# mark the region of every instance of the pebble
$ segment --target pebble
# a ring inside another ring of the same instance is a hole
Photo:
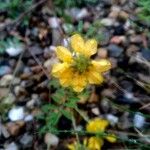
[[[79,20],[84,18],[90,15],[89,14],[89,13],[87,9],[85,8],[80,9],[78,8],[70,8],[72,9],[68,10],[67,14],[68,12],[68,16],[69,15],[76,20]]]
[[[51,28],[59,28],[60,24],[60,20],[56,17],[50,17],[48,20],[48,22]]]
[[[105,25],[103,26],[109,26],[107,27],[112,26],[113,26],[115,21],[114,19],[110,18],[105,18],[101,20],[101,24]]]
[[[11,143],[5,147],[5,150],[19,150],[19,149],[16,143],[13,142]]]
[[[98,58],[102,58],[103,59],[107,58],[108,54],[108,53],[107,49],[103,48],[99,48],[101,49],[98,49],[98,55],[97,53],[98,57]]]
[[[12,74],[8,74],[4,76],[3,76],[0,81],[0,86],[6,87],[7,86],[12,82],[13,85],[19,84],[20,83],[20,79],[18,78],[14,78]]]
[[[136,43],[137,44],[142,43],[143,40],[141,35],[133,35],[131,36],[130,37],[130,42],[132,43]]]
[[[29,122],[33,120],[33,115],[29,115],[31,114],[27,115],[24,119],[25,122]]]
[[[16,122],[10,122],[6,124],[7,129],[12,136],[14,136],[18,135],[23,127],[24,127],[25,123],[24,121],[18,121]]]
[[[92,113],[98,116],[99,114],[100,116],[100,113],[99,108],[95,107],[96,108],[92,108],[91,111]]]
[[[0,76],[1,76],[11,73],[12,71],[10,67],[5,65],[6,66],[0,66]]]
[[[20,139],[21,140],[19,140],[21,144],[22,144],[24,148],[31,147],[33,139],[33,136],[28,134],[29,133],[25,133]]]
[[[145,119],[143,115],[142,115],[138,112],[134,115],[133,122],[135,127],[140,129],[143,128],[143,127],[145,123]]]
[[[142,56],[148,61],[150,61],[150,49],[142,49],[141,53],[142,51]]]
[[[114,44],[110,44],[107,49],[108,49],[109,53],[110,56],[113,57],[118,57],[122,54],[123,50],[123,48],[118,46]]]
[[[59,138],[55,135],[50,133],[46,133],[44,139],[44,140],[47,145],[56,146],[57,146],[59,142]]]
[[[9,55],[14,57],[15,56],[19,55],[20,53],[24,51],[24,50],[23,46],[15,46],[13,47],[14,46],[6,48],[6,50],[5,50]]]
[[[14,121],[23,120],[25,116],[24,108],[22,107],[15,107],[13,108],[8,112],[8,116],[11,121]]]
[[[126,41],[126,37],[124,36],[113,36],[110,41],[110,43],[119,44],[127,42]]]
[[[139,52],[139,47],[133,44],[129,46],[126,51],[126,55],[129,57],[136,53],[138,50]]]
[[[119,118],[111,114],[107,114],[106,119],[107,117],[107,119],[113,127],[115,125],[118,123]]]

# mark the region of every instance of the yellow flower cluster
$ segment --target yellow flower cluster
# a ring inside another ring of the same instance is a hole
[[[60,84],[64,87],[72,87],[74,91],[79,92],[81,92],[87,85],[88,84],[99,84],[103,82],[103,80],[102,73],[109,70],[111,68],[111,64],[108,60],[104,59],[98,61],[94,60],[91,60],[90,57],[97,52],[97,41],[93,39],[90,39],[86,41],[78,34],[76,34],[72,36],[70,40],[72,53],[66,48],[62,46],[60,46],[56,47],[56,53],[61,62],[57,64],[54,65],[52,69],[52,75],[57,78],[59,78]]]
[[[104,132],[109,124],[109,122],[107,120],[98,118],[96,118],[88,122],[87,127],[86,125],[86,130],[91,133],[102,132]],[[104,141],[102,138],[93,136],[89,138],[85,138],[83,144],[86,148],[88,150],[101,150],[102,145],[103,147]],[[116,136],[114,134],[110,134],[106,136],[105,139],[110,142],[113,143],[115,143],[117,140]],[[77,143],[72,143],[74,144],[68,144],[68,149],[71,150],[79,150],[75,147],[77,147]]]

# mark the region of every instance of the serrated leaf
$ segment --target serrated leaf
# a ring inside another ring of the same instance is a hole
[[[72,116],[71,112],[70,112],[66,110],[61,110],[62,114],[67,118],[70,120],[72,120]]]
[[[70,96],[69,101],[78,102],[80,99],[81,98],[75,97],[71,97]]]
[[[47,121],[47,122],[50,126],[54,126],[58,123],[59,119],[61,116],[62,115],[61,112],[54,112],[50,113],[50,116],[48,116]]]
[[[68,102],[63,105],[67,107],[73,108],[77,107],[77,104],[76,103],[71,101],[72,102]]]

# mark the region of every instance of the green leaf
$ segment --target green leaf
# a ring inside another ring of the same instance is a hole
[[[68,102],[64,104],[64,106],[72,108],[76,108],[77,106],[76,102],[70,101],[72,102]]]
[[[70,97],[69,99],[70,103],[71,101],[73,102],[77,102],[81,99],[77,97]]]
[[[82,33],[83,29],[83,21],[79,21],[79,23],[77,27],[77,31],[80,33]]]
[[[57,125],[58,122],[60,117],[62,116],[60,115],[62,115],[60,111],[58,112],[54,112],[50,113],[50,114],[47,118],[47,124],[51,126],[53,126]]]
[[[70,120],[72,120],[72,113],[66,110],[61,110],[62,114],[67,118]]]

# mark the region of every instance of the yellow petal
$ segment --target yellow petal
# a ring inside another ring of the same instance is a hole
[[[86,50],[85,54],[86,56],[90,56],[89,57],[97,52],[97,41],[93,39],[89,39],[91,40],[87,40],[85,44],[85,52]]]
[[[92,61],[92,64],[95,69],[96,70],[101,73],[104,72],[108,71],[111,67],[111,65],[110,61],[106,60],[107,59],[101,59],[103,60],[96,61]]]
[[[76,34],[72,36],[71,39],[71,45],[74,51],[79,53],[84,54],[85,44],[84,43],[84,39],[78,34]]]
[[[52,68],[52,74],[54,77],[58,77],[62,75],[60,74],[63,73],[63,70],[64,72],[66,68],[69,68],[69,65],[66,63],[57,63],[59,64],[54,64]]]
[[[94,119],[89,121],[87,125],[86,126],[86,130],[89,132],[101,132],[105,131],[105,130],[109,123],[107,120],[98,118],[96,118]]]
[[[85,76],[81,74],[76,73],[73,75],[72,82],[72,88],[77,92],[81,92],[85,87],[87,83],[86,81],[86,77]]]
[[[87,146],[89,150],[101,150],[101,148],[103,144],[103,140],[97,137],[93,137],[89,138],[88,146]]]
[[[71,68],[66,68],[61,74],[60,78],[59,76],[60,83],[63,87],[67,87],[71,85],[71,82],[73,77],[73,73]]]
[[[64,62],[72,62],[72,56],[70,51],[66,48],[62,46],[58,46],[57,48],[56,46],[56,53],[58,58]]]
[[[108,135],[107,137],[105,137],[107,140],[108,141],[111,143],[115,143],[117,140],[116,136],[113,134]]]
[[[103,78],[97,71],[93,70],[93,68],[90,68],[88,72],[86,74],[87,79],[90,84],[101,84],[102,83],[104,79]]]

